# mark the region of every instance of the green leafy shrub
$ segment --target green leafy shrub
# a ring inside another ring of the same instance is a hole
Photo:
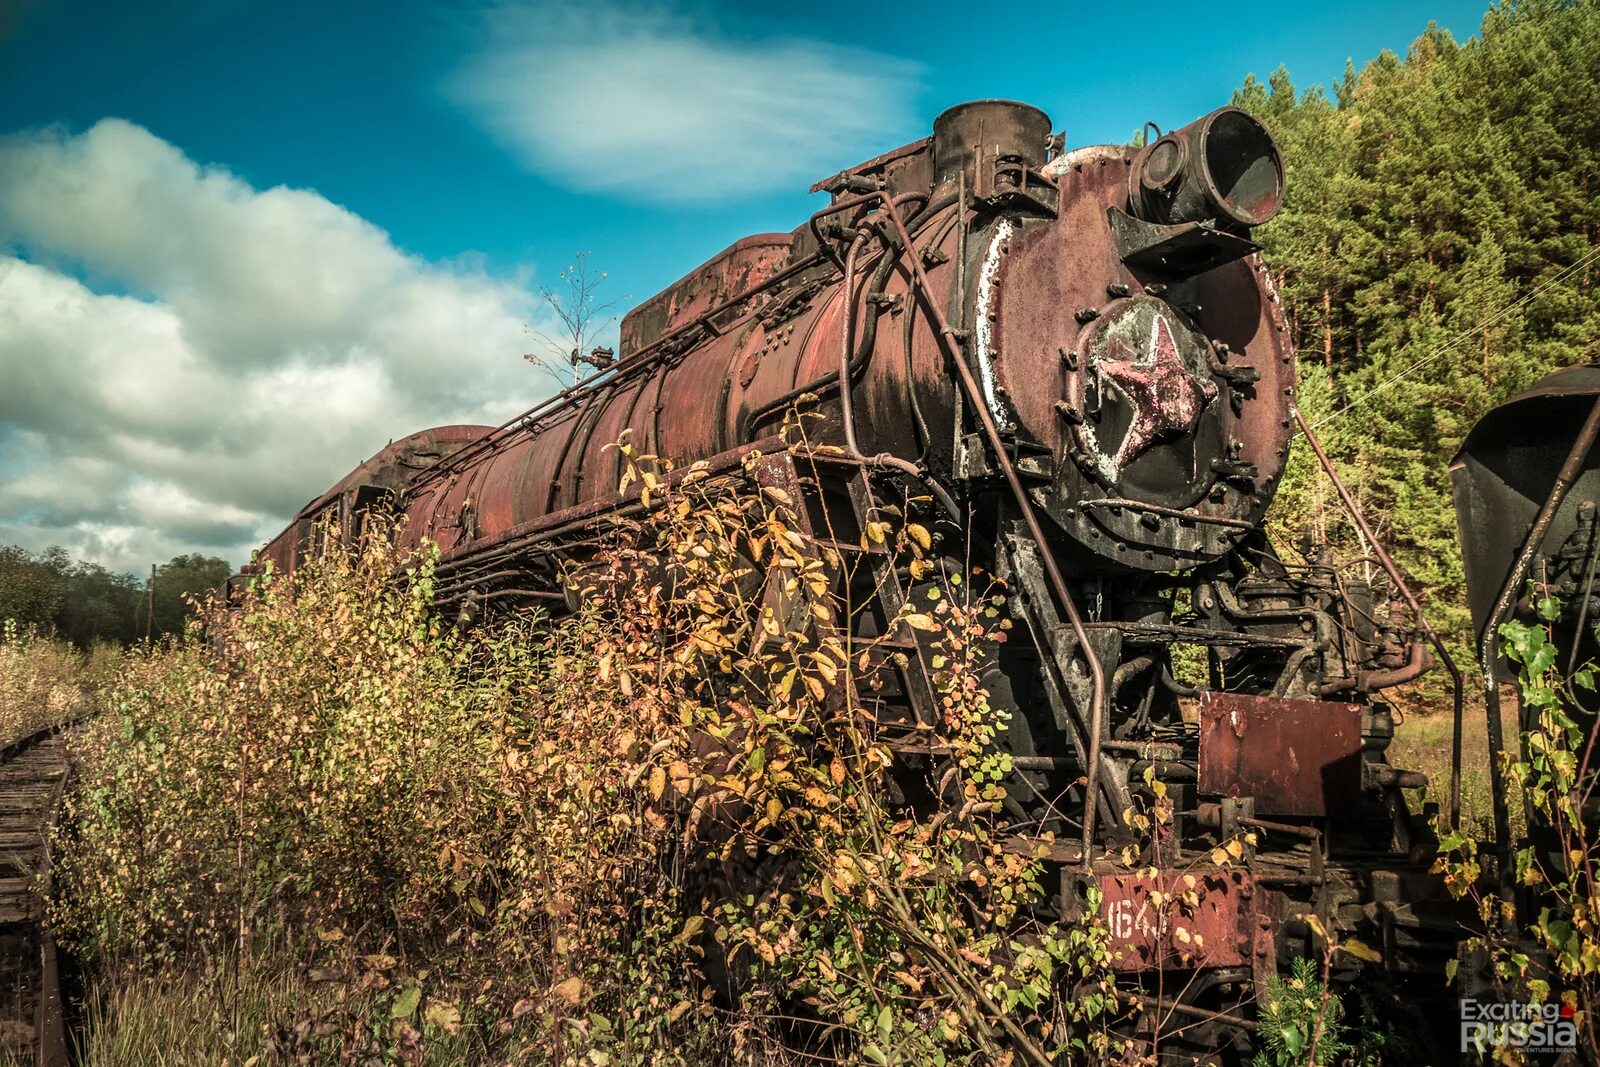
[[[1455,896],[1476,902],[1484,933],[1468,938],[1467,947],[1485,953],[1490,963],[1489,977],[1502,997],[1540,1003],[1556,998],[1569,1007],[1582,1044],[1591,1051],[1600,1047],[1594,1007],[1600,1000],[1600,838],[1584,812],[1595,783],[1591,744],[1577,720],[1584,702],[1579,692],[1594,693],[1600,670],[1591,660],[1566,671],[1551,629],[1561,613],[1561,603],[1537,582],[1529,581],[1529,597],[1538,617],[1532,624],[1513,620],[1500,625],[1501,652],[1515,668],[1527,725],[1515,750],[1503,753],[1503,774],[1510,785],[1520,789],[1527,813],[1527,832],[1518,837],[1509,870],[1500,871],[1495,857],[1483,855],[1476,840],[1462,832],[1442,832],[1438,866]]]
[[[251,999],[272,1016],[228,1047],[257,1057],[402,1062],[507,1059],[566,1064],[783,1063],[819,1053],[876,1063],[1039,1063],[1112,1051],[1106,1024],[1116,1007],[1102,931],[1040,922],[1031,913],[1043,894],[1041,857],[1006,846],[997,825],[1006,760],[992,745],[1003,720],[977,681],[1007,629],[1000,592],[928,558],[929,532],[887,505],[862,536],[902,555],[922,590],[899,624],[928,638],[943,720],[928,732],[945,805],[920,812],[888,802],[896,755],[849,692],[871,689],[880,639],[853,638],[834,575],[846,561],[798,532],[794,501],[744,472],[673,471],[624,443],[625,480],[650,510],[572,579],[585,587],[584,610],[555,623],[534,614],[462,632],[434,611],[435,554],[402,551],[378,528],[355,550],[312,558],[289,579],[261,575],[236,611],[209,604],[185,642],[142,651],[105,687],[105,712],[82,736],[56,914],[63,930],[121,993],[104,1026],[141,1016],[126,989],[189,990],[226,959],[236,976],[297,973],[300,996]]]
[[[1351,1047],[1343,1038],[1343,1004],[1324,984],[1316,960],[1302,957],[1294,959],[1289,976],[1275,975],[1268,980],[1258,1022],[1261,1047],[1254,1060],[1255,1067],[1298,1067],[1336,1063]]]

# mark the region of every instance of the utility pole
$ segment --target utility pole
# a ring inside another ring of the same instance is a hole
[[[156,576],[156,564],[152,563],[147,589],[148,596],[147,605],[147,642],[153,639],[154,584]]]

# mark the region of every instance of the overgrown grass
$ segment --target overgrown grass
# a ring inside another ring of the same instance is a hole
[[[388,1057],[410,1063],[452,1065],[476,1061],[478,1052],[467,1033],[436,1030],[425,1039],[407,1022],[398,1041],[394,1037],[392,964],[378,956],[375,965],[352,958],[350,966],[327,965],[307,969],[304,953],[294,945],[275,941],[259,945],[243,956],[231,950],[142,976],[101,979],[89,988],[77,1061],[85,1067],[208,1067],[279,1062],[320,1063],[344,1061],[381,1062]]]
[[[258,582],[242,612],[205,611],[206,636],[137,653],[103,694],[107,710],[75,742],[79,775],[67,802],[71,838],[60,848],[58,922],[115,998],[90,1018],[89,1045],[125,1055],[147,1028],[220,1026],[218,1004],[173,1014],[165,1002],[231,982],[237,1020],[202,1047],[269,1059],[300,1052],[282,1036],[301,1033],[313,1058],[424,1062],[430,1048],[447,1063],[465,1033],[503,1053],[546,1040],[560,1025],[567,970],[595,969],[595,999],[626,999],[690,977],[663,952],[656,974],[631,973],[625,962],[638,931],[634,916],[658,853],[621,814],[633,803],[624,777],[641,753],[620,737],[630,711],[615,687],[596,687],[591,618],[554,630],[526,622],[472,637],[445,626],[431,609],[431,559],[399,553],[377,536],[356,556],[333,554],[301,570],[292,585],[270,576]],[[278,995],[327,982],[351,990],[331,1023],[320,1000]],[[151,1044],[151,1059],[110,1062],[168,1062],[169,1045]],[[567,944],[596,954],[566,961]],[[692,1018],[674,1037],[688,1042]]]
[[[1103,932],[1091,923],[1065,928],[1030,917],[1045,891],[1039,858],[1004,848],[996,830],[1005,762],[992,743],[1002,720],[978,683],[1008,625],[982,589],[924,556],[930,535],[901,508],[885,508],[863,536],[903,554],[926,590],[903,624],[928,638],[945,717],[926,742],[944,753],[939,786],[964,799],[959,807],[921,814],[886,804],[886,771],[896,761],[857,704],[830,699],[874,661],[876,639],[852,638],[830,574],[845,564],[797,534],[794,501],[742,474],[717,479],[696,468],[671,483],[660,466],[624,447],[628,476],[655,513],[601,556],[582,613],[555,624],[530,615],[463,633],[435,613],[433,556],[398,552],[384,535],[254,584],[241,611],[207,608],[187,641],[136,654],[103,692],[106,711],[80,737],[55,917],[99,982],[86,1040],[91,1063],[502,1062],[593,1065],[811,1062],[819,1054],[878,1063],[998,1063],[1109,1051],[1105,1022],[1115,1010]]]
[[[1409,713],[1398,726],[1389,754],[1392,765],[1427,774],[1429,790],[1407,790],[1408,798],[1418,809],[1425,800],[1438,803],[1441,812],[1448,814],[1449,806],[1453,719],[1449,710]],[[1493,840],[1493,809],[1489,772],[1490,754],[1484,701],[1476,694],[1469,694],[1463,716],[1461,800],[1462,828],[1481,840]],[[1507,692],[1502,702],[1502,727],[1504,744],[1515,747],[1520,732],[1514,694]],[[1512,779],[1507,785],[1513,835],[1520,835],[1525,825],[1519,784]]]
[[[113,671],[119,653],[105,646],[86,654],[74,649],[68,642],[48,634],[19,627],[13,620],[0,621],[0,745],[7,744],[80,713],[86,706],[88,689]]]

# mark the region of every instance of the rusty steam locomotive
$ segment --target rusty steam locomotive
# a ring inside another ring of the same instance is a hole
[[[1005,646],[989,682],[994,699],[1010,706],[1016,825],[1054,832],[1060,913],[1073,915],[1095,884],[1129,979],[1163,966],[1189,972],[1149,1002],[1183,1018],[1195,1048],[1248,1041],[1252,990],[1293,956],[1320,951],[1318,928],[1380,948],[1386,979],[1438,988],[1456,937],[1429,917],[1431,836],[1403,795],[1422,778],[1387,762],[1395,720],[1380,691],[1417,677],[1430,663],[1414,618],[1312,545],[1287,559],[1262,530],[1294,434],[1296,369],[1281,308],[1250,231],[1273,217],[1284,193],[1283,163],[1263,125],[1243,111],[1225,107],[1138,148],[1104,145],[1063,150],[1043,112],[1020,103],[981,100],[943,112],[928,136],[817,183],[831,201],[792,232],[747,237],[624,317],[617,363],[500,427],[450,426],[397,440],[304,509],[262,555],[290,571],[319,521],[351,530],[379,499],[398,499],[414,536],[438,542],[441,604],[471,618],[536,601],[563,610],[562,564],[580,554],[596,523],[628,505],[615,494],[622,458],[605,447],[627,431],[645,452],[728,470],[759,448],[759,477],[803,500],[813,535],[858,529],[876,494],[899,482],[929,500],[940,552],[985,566],[1008,582],[1018,638]],[[1180,963],[1170,931],[1145,919],[1151,883],[1132,880],[1111,858],[1127,831],[1120,816],[1155,779],[1178,799],[1175,832],[1162,838],[1155,863],[1173,876],[1226,840],[1253,838],[1247,862],[1208,882],[1195,921],[1205,947]],[[871,697],[882,721],[912,724],[934,711],[912,633],[895,682]],[[810,436],[834,447],[827,456],[798,457],[776,441],[786,412],[798,403],[817,414]],[[911,590],[896,580],[868,583],[878,625],[890,628]],[[1203,681],[1173,667],[1177,658],[1203,665]]]

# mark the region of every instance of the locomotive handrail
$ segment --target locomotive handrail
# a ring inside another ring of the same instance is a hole
[[[905,258],[944,348],[957,370],[958,378],[972,406],[1036,546],[1051,588],[1066,614],[1091,680],[1091,706],[1089,727],[1087,781],[1082,829],[1083,864],[1092,863],[1094,821],[1101,790],[1099,771],[1105,685],[1104,670],[1089,640],[1076,604],[1053,554],[1047,551],[1047,540],[1026,490],[1007,453],[999,433],[960,347],[960,340],[937,303],[893,197],[879,189],[845,205],[858,204],[868,199],[880,199],[908,254]]]

